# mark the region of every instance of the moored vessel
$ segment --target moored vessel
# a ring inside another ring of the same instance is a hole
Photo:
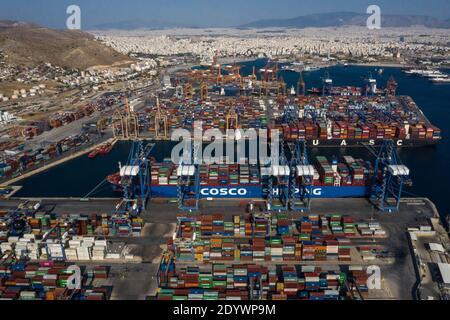
[[[368,196],[370,192],[370,186],[375,175],[373,166],[370,161],[366,161],[348,156],[343,157],[339,162],[335,157],[330,161],[325,157],[319,156],[315,158],[314,175],[312,180],[311,197],[316,198],[331,198],[364,197]],[[258,165],[218,164],[199,166],[200,192],[202,198],[215,199],[261,199],[266,197],[268,190],[265,181],[266,177],[261,174],[261,169]],[[153,198],[178,198],[178,185],[177,166],[168,159],[161,163],[153,163],[151,167],[151,193]],[[112,186],[115,191],[122,192],[120,173],[108,175],[107,180]],[[274,195],[281,194],[281,186],[273,185]],[[295,183],[300,184],[302,179],[299,177]]]

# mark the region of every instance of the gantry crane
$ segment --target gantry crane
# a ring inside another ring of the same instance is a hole
[[[239,116],[237,112],[236,111],[235,107],[232,107],[229,111],[226,116],[226,128],[227,130],[234,129],[238,129],[239,127]]]
[[[116,214],[130,214],[133,216],[137,216],[142,211],[146,209],[147,203],[151,196],[150,177],[151,164],[150,161],[150,154],[156,144],[150,143],[144,146],[143,141],[134,141],[128,158],[127,164],[123,167],[119,162],[121,182],[120,182],[123,189],[123,197],[116,208]]]
[[[314,172],[314,168],[310,163],[308,157],[306,144],[306,140],[296,140],[295,142],[289,143],[289,147],[291,154],[291,159],[290,163],[291,173],[290,196],[290,208],[294,211],[306,212],[310,210]]]
[[[262,172],[265,172],[267,189],[267,203],[268,211],[288,211],[289,209],[291,171],[287,159],[285,155],[283,138],[281,135],[278,150],[272,150],[271,159],[279,159],[278,164],[271,161],[267,168],[262,168]]]
[[[29,231],[29,226],[26,220],[27,216],[31,215],[41,208],[41,203],[39,202],[31,207],[29,205],[30,201],[26,201],[18,205],[15,209],[8,212],[7,216],[8,236],[21,236]]]
[[[133,108],[130,108],[127,96],[125,99],[125,110],[119,110],[121,109],[116,110],[113,116],[112,124],[114,137],[120,137],[124,139],[134,139],[139,137],[139,123],[138,118],[134,112]]]
[[[300,76],[299,80],[297,84],[297,95],[300,96],[305,96],[306,94],[306,87],[302,72],[300,72]]]
[[[263,96],[267,96],[269,93],[269,86],[268,82],[267,82],[263,80],[262,79],[260,86],[260,94],[261,98]]]
[[[409,168],[402,164],[400,159],[396,151],[393,140],[385,140],[378,152],[373,146],[365,145],[368,150],[372,152],[373,155],[377,157],[375,164],[373,181],[372,182],[370,198],[371,202],[381,211],[386,212],[398,212],[403,188],[406,185],[411,185],[410,172]]]
[[[282,118],[282,124],[285,124],[290,125],[298,120],[299,116],[299,112],[298,107],[297,105],[287,105],[285,106],[284,106]]]
[[[278,97],[285,97],[286,95],[286,83],[285,83],[283,78],[281,77],[280,77],[278,82],[278,86],[277,93]]]
[[[386,90],[386,95],[391,96],[396,96],[397,91],[398,87],[398,84],[392,75],[388,80]]]
[[[267,82],[273,82],[278,80],[278,63],[276,62],[272,62],[274,63],[269,63],[262,69],[260,69],[261,75],[261,80]]]
[[[324,77],[322,79],[323,86],[322,90],[322,94],[323,96],[327,96],[331,95],[332,89],[333,81],[330,76],[328,72],[326,72]]]
[[[192,84],[188,83],[186,83],[183,88],[184,98],[187,100],[191,100],[193,97],[193,89]]]
[[[164,278],[167,282],[167,280],[169,273],[175,270],[175,265],[173,256],[169,253],[165,251],[162,255],[158,270],[156,274],[158,287],[164,286],[161,282],[161,275],[164,274]]]
[[[371,72],[369,72],[365,80],[365,86],[364,91],[366,96],[374,96],[377,92],[377,82],[375,78],[374,79]]]
[[[160,106],[159,96],[158,98],[157,96],[157,110],[155,116],[155,133],[156,139],[167,139],[168,137],[168,116],[162,113]]]
[[[62,223],[58,222],[52,228],[43,235],[41,242],[46,244],[45,248],[48,259],[56,261],[60,260],[62,261],[66,261],[65,246],[65,239],[66,239],[70,229],[73,227],[73,222],[68,223],[67,228],[68,232],[67,230],[64,234],[62,234],[61,229],[61,224]],[[56,239],[57,243],[55,244],[59,244],[61,250],[62,256],[53,256],[48,246],[48,243],[46,243],[51,234],[56,231]]]
[[[200,94],[201,100],[207,100],[208,98],[208,90],[209,92],[208,84],[203,82],[201,85],[200,90]]]
[[[256,68],[256,66],[253,66],[252,73],[252,74],[247,77],[246,78],[253,81],[254,83],[257,79]]]
[[[186,211],[190,212],[199,210],[200,192],[200,173],[199,164],[201,143],[200,143],[191,140],[190,159],[182,159],[177,169],[178,183],[178,203],[180,211]]]
[[[184,89],[182,85],[177,85],[175,88],[175,97],[178,99],[183,99],[184,95]]]

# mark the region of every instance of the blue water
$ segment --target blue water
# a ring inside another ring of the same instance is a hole
[[[398,94],[410,95],[416,102],[433,124],[441,128],[444,140],[438,145],[432,147],[400,149],[400,155],[403,161],[411,170],[414,185],[406,190],[406,195],[428,197],[434,201],[443,215],[450,213],[450,139],[450,84],[433,84],[424,78],[407,76],[398,68],[385,68],[382,76],[375,72],[375,67],[350,66],[346,68],[341,65],[303,74],[307,88],[321,87],[321,79],[327,70],[334,81],[334,85],[347,85],[362,86],[364,79],[370,71],[377,80],[379,85],[383,87],[392,74],[399,84]],[[125,162],[127,158],[129,145],[125,142],[120,142],[110,155],[91,160],[84,156],[65,163],[48,171],[41,173],[23,181],[23,189],[16,195],[41,197],[56,196],[64,197],[69,196],[78,197],[83,196],[95,187],[107,174],[117,171],[119,161]],[[371,159],[370,155],[364,148],[323,148],[311,150],[311,157],[319,154],[327,156],[338,155],[349,155]],[[172,144],[163,143],[157,146],[154,151],[154,155],[158,160],[170,156]],[[285,71],[280,71],[282,76],[289,88],[298,82],[299,74]],[[249,75],[252,71],[252,66],[256,65],[257,69],[265,66],[266,60],[243,63],[242,73]],[[107,185],[97,191],[94,196],[105,197],[114,195]]]

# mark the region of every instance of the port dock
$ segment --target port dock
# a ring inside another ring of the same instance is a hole
[[[402,199],[399,213],[393,214],[380,213],[365,199],[317,199],[312,202],[311,212],[322,215],[333,214],[347,214],[357,219],[373,219],[379,222],[386,231],[387,237],[381,238],[357,239],[356,242],[383,246],[390,254],[388,258],[367,262],[357,259],[344,263],[324,261],[305,263],[300,264],[318,265],[324,268],[340,265],[379,265],[381,269],[383,289],[371,291],[370,298],[395,299],[413,299],[412,292],[417,279],[412,263],[413,257],[409,247],[407,229],[422,224],[426,224],[429,219],[438,217],[438,213],[432,202],[426,198]],[[120,238],[110,237],[109,241],[122,243],[132,248],[131,252],[140,263],[124,260],[111,263],[103,260],[102,265],[108,265],[111,269],[109,279],[102,285],[112,285],[111,299],[141,299],[147,296],[155,296],[157,287],[156,276],[160,261],[160,257],[166,248],[167,240],[172,238],[176,225],[178,211],[177,204],[159,203],[151,203],[142,215],[144,226],[140,237]],[[109,213],[119,199],[91,199],[87,201],[82,199],[26,199],[12,198],[8,200],[0,200],[0,210],[13,209],[25,200],[40,201],[42,206],[54,206],[53,212],[58,215],[83,214],[94,214]],[[201,214],[211,214],[222,213],[226,218],[230,218],[234,215],[245,214],[246,206],[226,201],[202,201],[200,210]],[[298,213],[293,215],[299,217],[308,215]]]
[[[32,176],[50,169],[68,161],[72,160],[81,156],[87,154],[103,144],[108,143],[112,144],[114,146],[118,140],[114,138],[109,139],[80,150],[72,153],[69,155],[65,155],[61,158],[50,162],[49,163],[27,172],[23,173],[16,177],[6,181],[1,184],[7,186],[11,186],[16,184],[22,180],[28,178]]]

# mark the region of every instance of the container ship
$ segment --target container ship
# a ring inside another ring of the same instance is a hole
[[[370,192],[370,185],[374,176],[374,170],[371,162],[345,155],[340,162],[335,158],[330,161],[325,157],[318,156],[315,160],[311,198],[328,198],[367,197]],[[200,165],[200,192],[202,198],[215,199],[264,199],[267,195],[267,188],[258,165],[251,165],[224,164],[220,165]],[[178,198],[178,187],[177,166],[167,159],[161,163],[153,163],[151,167],[151,192],[153,198]],[[114,190],[118,192],[122,191],[120,174],[116,173],[107,177],[107,181],[112,185]],[[280,194],[280,189],[275,184],[274,195]],[[302,181],[298,180],[299,186]]]
[[[286,123],[286,121],[277,121],[268,129],[275,129],[282,133],[285,140],[305,140],[309,146],[357,146],[366,143],[373,145],[381,145],[386,139],[393,140],[397,146],[419,146],[434,145],[440,142],[442,138],[440,129],[433,125],[429,121],[411,98],[407,96],[388,97],[382,96],[369,97],[361,96],[361,91],[351,87],[339,88],[340,93],[346,93],[342,96],[322,97],[303,97],[299,99],[301,108],[294,108],[295,118]],[[283,114],[291,112],[284,109]]]
[[[220,129],[225,135],[226,129],[238,129],[247,130],[251,128],[260,129],[277,130],[282,133],[285,140],[305,140],[308,146],[360,146],[364,143],[375,145],[380,145],[387,139],[394,140],[398,147],[420,146],[435,145],[442,140],[441,130],[430,122],[410,96],[381,95],[383,94],[368,96],[361,87],[330,87],[330,95],[312,94],[305,96],[300,96],[290,99],[280,99],[248,97],[231,98],[221,97],[206,103],[192,100],[165,100],[160,108],[160,112],[167,116],[167,136],[174,130],[181,128],[192,132],[196,129],[194,121],[202,121],[200,128],[204,131],[211,129]],[[156,132],[157,124],[149,122],[149,132]],[[148,112],[155,114],[158,112],[155,107]]]

